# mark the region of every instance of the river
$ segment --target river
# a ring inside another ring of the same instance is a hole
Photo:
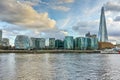
[[[82,53],[84,54],[74,53],[67,53],[51,54],[47,53],[43,54],[17,54],[13,53],[9,54],[2,53],[4,54],[0,54],[0,80],[119,80],[120,78],[120,54],[88,54]]]

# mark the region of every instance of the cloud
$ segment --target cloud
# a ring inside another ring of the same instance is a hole
[[[79,22],[74,26],[71,28],[80,35],[85,35],[88,31],[92,33],[97,34],[98,30],[98,27],[99,21],[97,20],[93,21],[81,21]]]
[[[120,21],[120,16],[115,16],[117,17],[113,20],[116,21]]]
[[[34,29],[41,30],[39,31],[46,29],[47,27],[47,29],[51,28],[55,28],[56,22],[55,20],[51,19],[48,17],[48,13],[47,12],[43,13],[38,13],[29,5],[22,3],[18,1],[12,0],[1,0],[0,5],[0,11],[2,11],[0,14],[0,20],[6,22],[20,26]]]
[[[70,10],[71,8],[70,9],[69,4],[74,2],[74,0],[58,0],[44,1],[40,0],[39,3],[40,5],[37,6],[44,5],[48,6],[46,7],[48,8],[59,11],[65,11],[65,12]],[[67,6],[64,5],[68,4],[67,5]]]
[[[40,33],[40,36],[47,39],[50,38],[63,39],[64,39],[64,37],[68,35],[68,32],[63,30],[59,30],[57,29],[55,30],[46,30]]]
[[[65,11],[69,11],[71,9],[69,7],[61,6],[53,6],[52,9],[56,10]]]
[[[73,3],[75,1],[73,0],[58,0],[60,4],[61,3]]]
[[[110,1],[105,4],[106,11],[114,11],[119,12],[120,10],[120,1]]]

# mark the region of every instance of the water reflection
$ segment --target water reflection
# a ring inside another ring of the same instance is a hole
[[[119,74],[120,76],[120,65],[119,63],[120,59],[120,55],[118,54],[78,54],[76,53],[72,54],[66,53],[68,54],[48,54],[50,53],[42,54],[16,54],[10,53],[12,54],[0,54],[0,80],[90,80],[118,80],[120,79]]]

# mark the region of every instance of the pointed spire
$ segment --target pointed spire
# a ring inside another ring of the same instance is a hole
[[[106,22],[104,10],[104,7],[102,7],[101,10],[100,23],[99,27],[99,31],[98,38],[99,42],[107,42],[108,40],[107,30],[106,26]]]

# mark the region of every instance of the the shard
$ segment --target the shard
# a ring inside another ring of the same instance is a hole
[[[104,12],[104,7],[102,7],[101,12],[100,20],[99,29],[98,38],[99,42],[108,42],[108,37],[106,25],[105,13]]]

